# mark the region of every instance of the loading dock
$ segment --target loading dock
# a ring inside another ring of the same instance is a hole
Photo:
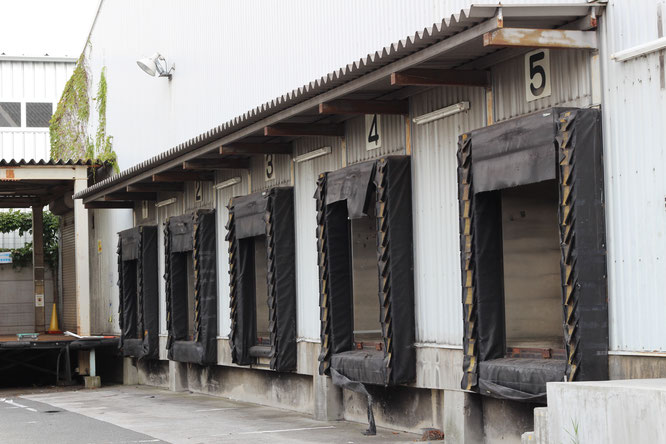
[[[198,210],[193,213],[169,218],[165,227],[165,266],[167,325],[169,334],[167,344],[169,359],[180,362],[205,365],[215,363],[217,359],[217,348],[216,344],[217,328],[216,244],[215,239],[215,212],[208,210]]]
[[[227,237],[229,249],[231,327],[231,350],[233,362],[242,365],[267,364],[270,369],[280,371],[292,371],[296,369],[296,315],[293,188],[289,187],[277,187],[267,191],[234,198],[229,203],[229,220],[227,224]]]
[[[603,207],[603,178],[600,112],[594,109],[570,109],[555,108],[477,130],[460,136],[458,157],[461,257],[465,337],[462,388],[498,398],[522,401],[545,402],[546,382],[607,379],[608,320],[607,315],[605,243],[605,227]],[[554,284],[553,249],[557,240],[559,244],[559,275]],[[533,221],[516,230],[515,208],[530,208],[518,211],[519,217]],[[531,305],[540,307],[530,317],[520,320],[520,312]],[[552,294],[559,287],[561,312],[556,311]],[[563,324],[563,334],[556,333],[553,325]],[[559,352],[560,341],[564,343],[565,353]]]

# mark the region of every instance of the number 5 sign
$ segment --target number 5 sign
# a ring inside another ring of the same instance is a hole
[[[550,64],[549,49],[539,49],[534,51],[530,52],[525,55],[525,70],[526,92],[526,99],[528,102],[547,97],[551,95]]]

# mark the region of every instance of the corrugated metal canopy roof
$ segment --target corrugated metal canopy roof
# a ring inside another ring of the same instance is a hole
[[[149,173],[161,172],[174,167],[177,162],[192,159],[215,150],[222,145],[259,135],[263,126],[279,122],[298,121],[307,123],[327,121],[313,111],[318,104],[335,98],[386,97],[396,89],[390,87],[389,77],[391,72],[415,67],[426,68],[486,68],[492,61],[492,54],[502,50],[483,45],[482,34],[500,27],[513,27],[555,29],[589,14],[590,8],[601,5],[580,1],[569,4],[532,5],[473,6],[434,25],[324,76],[259,106],[237,117],[149,159],[110,177],[76,194],[74,198],[85,198],[98,195],[108,190],[113,191],[132,181],[140,181]]]
[[[82,159],[76,160],[61,160],[63,159],[56,160],[52,159],[46,160],[36,160],[32,159],[28,160],[24,159],[16,160],[15,159],[9,160],[2,159],[0,162],[0,167],[10,167],[33,166],[99,166],[107,164],[103,161],[87,159],[89,160]]]

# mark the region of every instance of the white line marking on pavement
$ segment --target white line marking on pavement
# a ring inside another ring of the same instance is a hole
[[[23,405],[13,401],[12,399],[6,399],[8,400],[3,400],[4,403],[9,404],[13,406],[23,408],[27,408],[27,406]]]
[[[315,427],[297,428],[276,430],[258,431],[231,433],[212,435],[210,436],[222,436],[237,435],[254,434],[277,433],[283,432],[302,431],[312,430],[329,429],[334,429],[336,426],[323,426],[319,427]]]
[[[219,411],[232,410],[236,410],[240,408],[234,407],[229,407],[227,408],[213,408],[207,409],[195,410],[192,412],[206,412]]]
[[[26,410],[28,410],[32,412],[37,412],[37,410],[33,408],[27,407],[26,406]]]

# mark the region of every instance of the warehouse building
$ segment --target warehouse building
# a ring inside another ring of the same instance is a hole
[[[414,432],[431,427],[443,430],[448,442],[514,441],[531,428],[533,407],[546,404],[546,382],[664,377],[666,338],[658,329],[663,298],[664,200],[664,84],[663,2],[584,2],[554,4],[446,5],[435,25],[235,118],[189,134],[187,142],[159,146],[151,142],[178,139],[182,126],[169,120],[165,101],[202,108],[202,122],[213,115],[214,88],[203,102],[182,100],[198,80],[197,67],[155,57],[141,63],[161,75],[138,97],[121,91],[109,96],[109,128],[125,150],[170,148],[74,195],[97,214],[132,211],[133,226],[111,225],[109,215],[90,236],[108,265],[113,259],[120,289],[92,295],[100,306],[118,305],[118,324],[107,325],[122,335],[126,381],[213,394],[310,413],[317,418],[368,421],[373,414],[377,425]],[[130,61],[117,59],[111,45],[98,44],[118,11],[103,3],[92,33],[91,66],[106,66],[109,78],[128,76]],[[386,21],[425,16],[403,4],[385,17]],[[272,87],[278,84],[261,66],[252,74]],[[108,242],[112,226],[118,233],[117,256]],[[141,111],[124,109],[140,97]],[[94,272],[105,278],[112,270],[102,266]]]

